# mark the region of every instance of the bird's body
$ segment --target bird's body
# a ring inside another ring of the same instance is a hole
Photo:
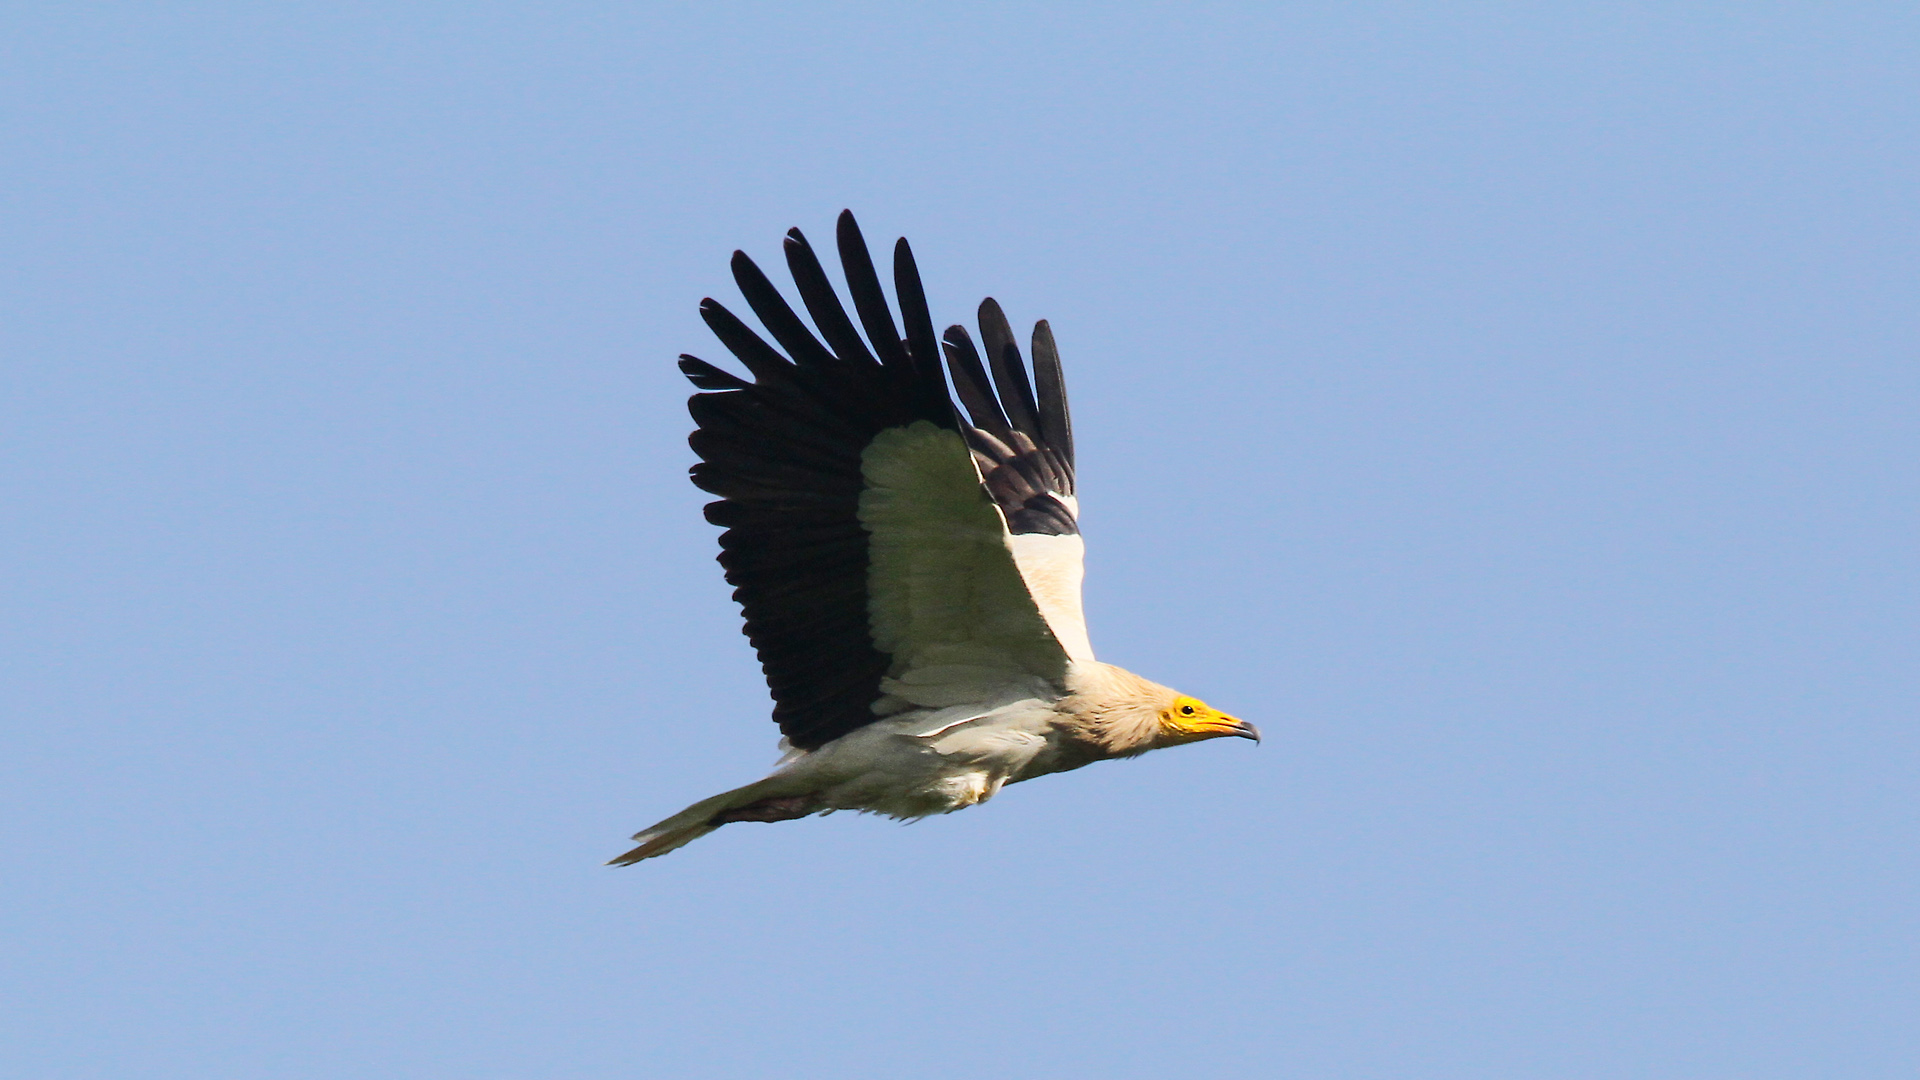
[[[964,328],[950,327],[944,345],[965,418],[950,403],[916,269],[904,239],[895,249],[895,284],[907,333],[900,338],[857,226],[843,213],[838,232],[840,255],[867,340],[857,335],[803,236],[789,232],[786,256],[823,346],[743,253],[734,255],[735,276],[754,311],[792,358],[784,357],[711,299],[701,306],[709,325],[756,377],[751,383],[685,355],[681,368],[705,393],[693,397],[695,484],[724,497],[708,506],[708,519],[725,527],[721,558],[768,678],[789,754],[769,777],[696,804],[634,836],[640,845],[613,861],[624,864],[668,852],[725,824],[855,810],[909,819],[950,812],[990,799],[1003,785],[1170,745],[1224,735],[1259,736],[1252,726],[1093,657],[1081,611],[1082,554],[1070,424],[1052,336],[1044,321],[1035,327],[1033,383],[997,304],[987,299],[979,315],[989,363],[984,366]]]

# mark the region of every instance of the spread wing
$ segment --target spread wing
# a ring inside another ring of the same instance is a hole
[[[903,238],[894,247],[894,283],[906,336],[902,338],[852,214],[841,214],[836,242],[862,335],[848,315],[815,254],[798,229],[786,236],[785,256],[816,336],[748,256],[736,251],[731,265],[740,290],[778,349],[711,298],[702,302],[702,318],[753,377],[750,381],[683,354],[680,368],[701,392],[692,398],[695,485],[722,497],[705,508],[708,520],[723,527],[720,557],[775,701],[774,718],[793,747],[812,749],[903,707],[959,703],[974,688],[1036,678],[1058,684],[1070,659],[1092,658],[1080,610],[1081,551],[1073,500],[1071,435],[1056,353],[1044,322],[1034,332],[1034,393],[1004,317],[990,299],[980,309],[991,377],[963,328],[948,329],[945,349],[970,423],[960,418],[949,399],[932,322],[910,248]]]

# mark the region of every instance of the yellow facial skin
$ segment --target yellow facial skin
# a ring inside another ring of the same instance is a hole
[[[1197,699],[1182,695],[1160,713],[1160,724],[1163,737],[1170,743],[1184,743],[1226,736],[1246,737],[1259,742],[1261,734],[1255,726],[1214,709]]]

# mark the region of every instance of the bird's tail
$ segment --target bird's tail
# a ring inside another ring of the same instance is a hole
[[[766,796],[779,778],[778,774],[704,800],[636,834],[631,838],[640,842],[635,848],[609,861],[607,865],[630,865],[641,860],[665,854],[708,834],[724,824],[714,820],[725,812],[755,803]]]

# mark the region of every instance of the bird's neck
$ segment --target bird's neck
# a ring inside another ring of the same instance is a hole
[[[1065,682],[1068,695],[1056,706],[1063,715],[1062,724],[1070,738],[1096,749],[1101,757],[1123,757],[1141,753],[1158,745],[1161,706],[1173,697],[1172,691],[1116,666],[1096,661],[1074,661],[1068,667]]]

